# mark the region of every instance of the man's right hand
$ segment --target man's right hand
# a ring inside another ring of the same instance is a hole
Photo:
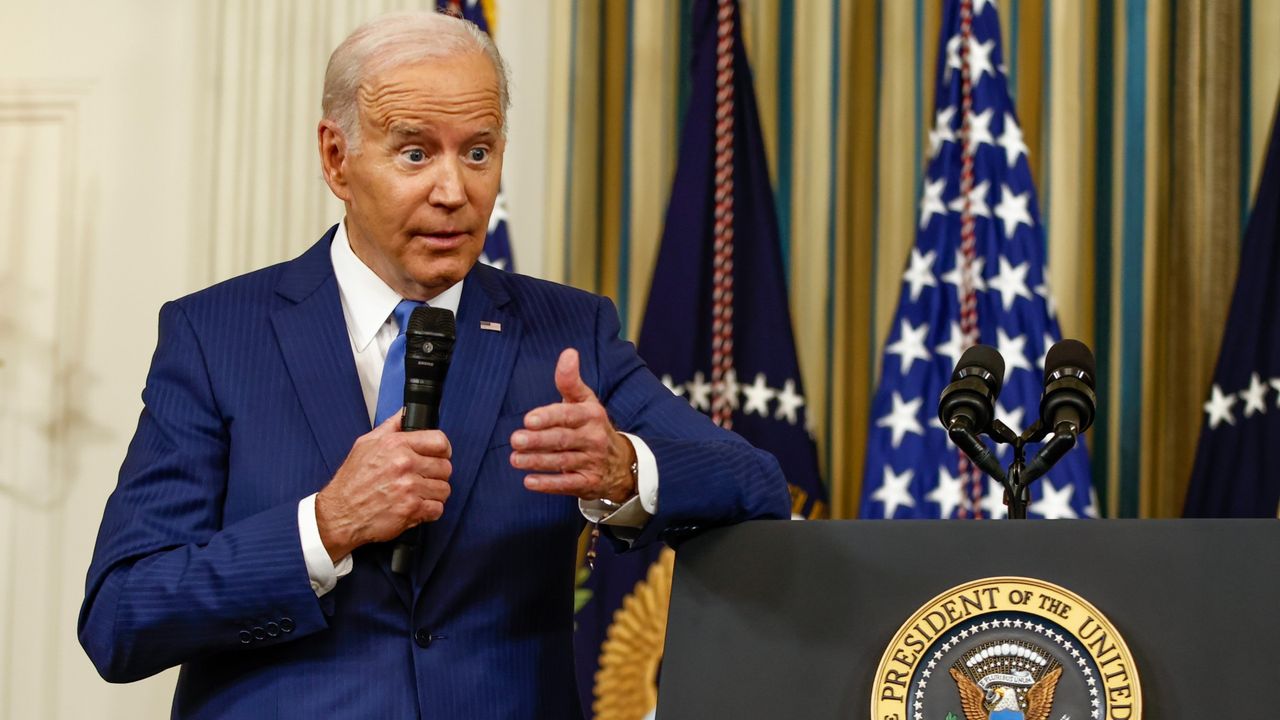
[[[450,492],[451,446],[443,432],[436,430],[401,432],[401,413],[397,413],[370,432],[357,439],[343,464],[328,485],[317,494],[315,508],[320,537],[331,558],[336,562],[364,544],[390,540],[418,524],[439,519]]]

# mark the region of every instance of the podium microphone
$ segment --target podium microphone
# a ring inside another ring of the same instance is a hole
[[[422,306],[412,311],[406,328],[403,432],[439,428],[439,409],[456,335],[456,323],[454,313],[447,309]],[[400,574],[408,574],[414,549],[421,544],[422,530],[419,526],[406,531],[400,535],[392,552],[391,565],[393,571]]]
[[[952,441],[981,469],[995,479],[1004,482],[1005,474],[992,450],[980,440],[979,435],[989,432],[994,421],[995,402],[1002,388],[1005,366],[1003,359],[996,349],[986,345],[975,345],[964,351],[954,370],[950,382],[939,398],[939,419]]]
[[[1078,340],[1064,339],[1050,348],[1045,359],[1044,390],[1040,405],[1040,421],[1053,436],[1024,469],[1022,481],[1028,484],[1043,475],[1075,445],[1079,437],[1092,423],[1096,407],[1095,383],[1096,367],[1094,356],[1087,346]]]

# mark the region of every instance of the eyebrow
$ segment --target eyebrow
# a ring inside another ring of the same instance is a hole
[[[390,131],[391,134],[399,136],[420,136],[424,134],[423,127],[407,122],[399,121],[392,124]]]

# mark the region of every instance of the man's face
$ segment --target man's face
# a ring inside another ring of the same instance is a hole
[[[482,252],[488,222],[499,188],[505,142],[501,136],[503,119],[496,73],[490,60],[479,51],[386,70],[363,84],[357,93],[361,135],[360,152],[350,153],[335,126],[327,120],[320,124],[321,152],[329,185],[346,206],[348,235],[354,252],[404,298],[422,300],[435,296],[463,278]]]

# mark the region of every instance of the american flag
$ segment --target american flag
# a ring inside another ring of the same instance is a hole
[[[514,271],[514,261],[507,224],[508,214],[505,192],[501,188],[489,220],[486,238],[480,261],[489,265],[508,271]],[[496,0],[485,2],[478,0],[437,0],[437,11],[463,18],[473,23],[486,32],[492,34],[492,16],[496,11]]]
[[[937,420],[938,398],[963,350],[977,342],[995,346],[1004,358],[1007,372],[996,415],[1018,433],[1036,420],[1043,383],[1043,361],[1048,348],[1061,337],[1047,278],[1045,241],[1024,140],[1010,96],[1002,56],[998,15],[992,0],[952,0],[945,5],[938,57],[934,128],[929,132],[929,160],[921,194],[916,235],[881,366],[881,379],[873,402],[860,514],[867,518],[1004,518],[1003,489],[964,460]],[[1081,443],[1033,487],[1028,517],[1053,518],[1097,517],[1097,506],[1091,487],[1087,453]],[[1002,445],[1002,464],[1011,462],[1011,450]],[[1028,458],[1039,449],[1031,445]]]

